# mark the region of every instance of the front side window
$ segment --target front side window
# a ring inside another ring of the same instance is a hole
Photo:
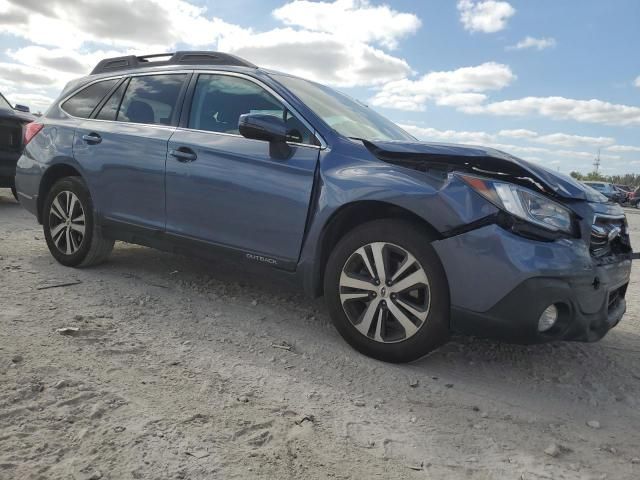
[[[322,85],[298,78],[282,74],[273,74],[275,79],[288,89],[312,110],[330,127],[337,132],[346,137],[369,140],[385,140],[414,141],[417,140],[395,124],[364,105],[343,94]]]
[[[117,83],[119,79],[111,79],[92,84],[77,93],[62,104],[62,109],[70,115],[81,118],[88,118],[96,107],[104,97]]]
[[[260,86],[249,80],[228,75],[202,74],[198,78],[193,97],[189,118],[188,128],[221,133],[234,134],[239,134],[238,124],[240,115],[250,113],[256,113],[272,115],[283,119],[288,127],[288,137],[293,142],[307,144],[315,144],[315,138],[311,131],[297,118],[290,113],[276,98]]]
[[[123,122],[159,125],[177,125],[178,107],[178,100],[186,78],[187,74],[164,74],[162,75],[136,76],[131,78],[121,103],[116,119]]]

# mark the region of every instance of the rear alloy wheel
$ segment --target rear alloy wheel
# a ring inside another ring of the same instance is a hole
[[[77,196],[72,191],[64,190],[55,197],[52,203],[52,207],[49,212],[49,225],[51,237],[57,249],[65,255],[71,255],[77,253],[85,237],[86,219],[83,207]]]
[[[47,196],[43,211],[43,228],[48,247],[51,253],[57,261],[66,266],[87,266],[99,264],[107,258],[113,249],[114,241],[103,237],[101,231],[94,220],[93,206],[88,189],[80,177],[67,177],[56,182]]]
[[[333,322],[345,339],[355,348],[367,355],[381,360],[393,362],[408,362],[424,356],[446,341],[449,334],[449,293],[445,274],[438,257],[430,244],[429,233],[409,222],[394,220],[380,220],[365,224],[348,233],[338,244],[330,256],[325,274],[325,295]]]

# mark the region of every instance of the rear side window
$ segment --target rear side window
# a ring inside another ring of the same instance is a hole
[[[189,118],[188,128],[230,134],[239,134],[238,124],[240,115],[248,113],[258,113],[272,115],[283,119],[288,127],[288,136],[290,141],[307,144],[315,144],[315,138],[312,133],[299,119],[294,116],[272,95],[260,86],[246,79],[226,75],[202,74],[198,78],[193,97]]]
[[[104,97],[117,83],[120,79],[112,79],[95,83],[85,88],[70,98],[62,104],[62,109],[69,114],[76,117],[84,118],[88,118],[96,107]]]
[[[123,122],[162,125],[177,125],[178,105],[178,100],[186,79],[187,74],[167,74],[163,75],[139,76],[131,78],[121,103],[116,119]]]
[[[98,113],[95,118],[103,120],[110,120],[115,121],[117,117],[118,111],[127,85],[127,81],[125,81],[116,89],[102,107]]]

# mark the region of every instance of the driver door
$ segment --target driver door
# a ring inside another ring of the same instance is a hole
[[[315,137],[311,130],[286,108],[284,104],[255,80],[248,77],[221,73],[198,75],[188,106],[189,113],[186,128],[180,128],[170,137],[166,173],[166,233],[236,249],[248,254],[254,254],[270,264],[284,268],[293,267],[297,261],[302,243],[319,151]],[[281,116],[299,141],[290,145],[292,153],[288,159],[276,158],[271,155],[269,142],[244,138],[238,133],[238,118],[245,113],[265,113]]]

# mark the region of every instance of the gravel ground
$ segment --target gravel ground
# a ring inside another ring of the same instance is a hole
[[[306,300],[287,279],[266,281],[263,270],[238,271],[231,265],[208,263],[119,243],[107,265],[83,270],[66,269],[54,262],[47,250],[39,224],[10,198],[10,192],[0,191],[0,479],[327,479],[429,479],[638,479],[640,473],[640,264],[634,265],[625,320],[602,341],[594,344],[563,343],[525,347],[459,337],[426,359],[410,365],[389,365],[365,358],[348,347],[332,327],[321,301]],[[636,249],[640,248],[640,211],[628,211]],[[63,282],[80,282],[66,287],[42,289]],[[291,345],[291,351],[273,345]]]

